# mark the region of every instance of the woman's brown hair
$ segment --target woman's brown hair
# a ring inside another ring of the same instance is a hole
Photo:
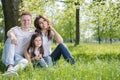
[[[47,24],[50,24],[50,21],[48,19],[41,15],[39,15],[39,16],[35,18],[34,23],[35,28],[36,28],[35,32],[42,34],[41,31],[41,26],[39,24],[39,19],[42,18],[49,23]],[[51,30],[48,30],[48,35],[47,35],[49,40],[53,38],[52,37]]]

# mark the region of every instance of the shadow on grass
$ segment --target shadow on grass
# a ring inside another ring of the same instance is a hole
[[[77,61],[81,61],[82,59],[83,62],[87,62],[94,61],[98,59],[103,61],[107,61],[118,60],[120,61],[120,54],[116,55],[117,54],[106,54],[108,53],[104,54],[94,55],[95,56],[91,55],[89,55],[82,53],[84,54],[78,54],[74,55],[74,56]]]

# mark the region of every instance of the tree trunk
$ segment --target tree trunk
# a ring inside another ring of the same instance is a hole
[[[98,17],[98,39],[100,45],[101,43],[101,39],[100,30],[99,19],[99,15]]]
[[[23,0],[0,0],[2,1],[2,5],[4,17],[5,25],[5,41],[7,37],[7,35],[6,37],[7,32],[10,28],[15,26],[18,25],[19,11],[19,6],[22,1]]]
[[[110,22],[110,33],[109,31],[110,37],[110,44],[112,44],[112,27]]]
[[[80,38],[79,25],[79,8],[76,8],[76,40],[75,45],[78,45],[79,43]]]

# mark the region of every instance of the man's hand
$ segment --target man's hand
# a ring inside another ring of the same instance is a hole
[[[11,43],[17,45],[18,45],[18,40],[14,37],[13,39],[11,36]]]
[[[7,32],[7,36],[11,39],[11,43],[17,45],[18,45],[18,41],[16,37],[13,29],[11,29]]]

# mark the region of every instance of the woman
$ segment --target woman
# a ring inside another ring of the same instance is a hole
[[[39,66],[39,65],[44,68],[49,67],[47,66],[52,66],[52,60],[50,56],[47,56],[48,59],[49,57],[49,61],[45,58],[43,56],[44,52],[42,44],[43,40],[42,42],[42,36],[41,35],[37,33],[38,34],[33,34],[31,38],[30,43],[28,46],[27,53],[30,53],[28,54],[30,58],[34,65]]]
[[[42,34],[43,41],[43,45],[44,53],[43,57],[45,57],[50,55],[52,57],[53,63],[57,63],[55,62],[60,59],[61,55],[63,55],[63,56],[66,61],[72,63],[70,64],[75,64],[75,62],[66,46],[63,44],[63,39],[59,33],[53,28],[51,24],[47,18],[41,15],[40,15],[37,17],[36,18],[34,22],[34,25],[36,29],[35,31],[38,33]],[[51,51],[52,39],[55,39],[59,44],[52,53]]]

